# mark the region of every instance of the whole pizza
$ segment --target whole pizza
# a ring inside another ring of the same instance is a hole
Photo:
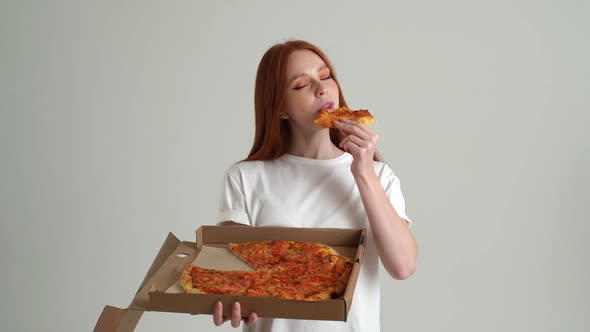
[[[267,296],[280,298],[313,301],[336,298],[344,293],[352,270],[352,264],[349,258],[340,254],[329,246],[318,243],[292,241],[269,240],[243,243],[228,243],[228,249],[255,269],[254,271],[228,271],[202,268],[194,265],[188,265],[183,272],[180,282],[186,293],[216,294],[246,296]]]

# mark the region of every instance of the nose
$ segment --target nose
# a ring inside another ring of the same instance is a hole
[[[324,83],[320,81],[318,84],[316,91],[316,95],[317,97],[324,96],[327,92],[327,88],[325,84],[322,84]]]

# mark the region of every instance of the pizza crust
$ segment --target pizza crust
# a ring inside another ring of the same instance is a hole
[[[199,289],[194,287],[193,285],[192,270],[195,266],[191,265],[188,265],[183,272],[180,281],[181,286],[182,286],[185,291],[185,292],[195,294],[204,294],[204,292]]]

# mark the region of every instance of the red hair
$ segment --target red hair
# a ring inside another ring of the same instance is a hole
[[[300,40],[294,40],[276,44],[266,51],[261,60],[258,67],[255,84],[255,135],[253,145],[249,154],[245,160],[274,160],[287,152],[290,144],[290,137],[291,133],[288,121],[282,121],[281,114],[284,108],[287,87],[286,72],[289,56],[294,52],[300,50],[310,50],[320,57],[329,69],[333,79],[339,87],[339,107],[347,106],[341,89],[331,63],[323,52],[313,44]],[[344,137],[338,129],[330,128],[330,138],[337,147]],[[375,153],[374,160],[381,161],[379,155]]]

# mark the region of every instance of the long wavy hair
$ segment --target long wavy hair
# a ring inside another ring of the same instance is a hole
[[[288,121],[282,121],[281,116],[285,106],[285,97],[287,88],[286,71],[289,58],[292,53],[299,50],[309,50],[318,55],[328,67],[334,80],[339,88],[339,107],[347,106],[335,72],[330,62],[324,53],[316,46],[308,42],[300,40],[292,40],[286,42],[273,45],[263,56],[259,64],[256,77],[255,88],[255,133],[253,145],[246,161],[255,160],[274,160],[287,152],[290,144],[291,130]],[[338,147],[344,136],[337,128],[330,128],[330,138],[334,145]],[[376,152],[373,159],[377,161],[382,161],[380,155]]]

